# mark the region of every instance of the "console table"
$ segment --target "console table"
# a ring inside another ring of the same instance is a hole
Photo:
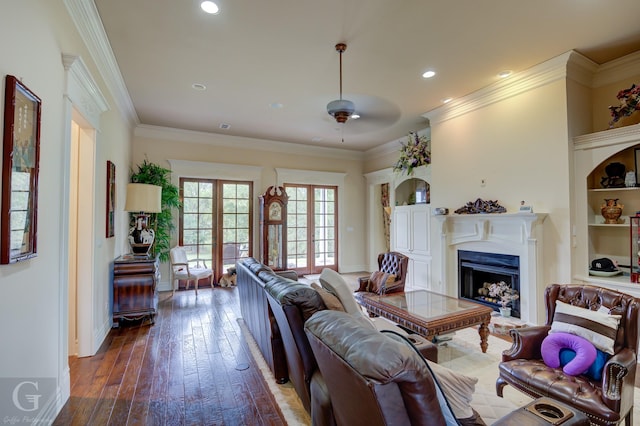
[[[121,320],[133,320],[148,317],[153,325],[155,315],[157,311],[157,301],[156,286],[159,276],[158,259],[153,256],[126,254],[115,259],[113,271],[113,327],[119,327]]]

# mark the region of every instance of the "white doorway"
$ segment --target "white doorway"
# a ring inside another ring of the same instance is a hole
[[[94,240],[94,187],[96,142],[94,129],[74,110],[71,125],[69,184],[69,213],[68,278],[68,316],[69,334],[68,343],[69,355],[82,357],[93,355],[93,308]]]

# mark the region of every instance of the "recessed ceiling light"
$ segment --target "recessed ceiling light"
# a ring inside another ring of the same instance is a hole
[[[278,102],[275,102],[270,104],[269,103],[269,107],[273,109],[279,109],[283,108],[284,105],[283,104]]]
[[[220,129],[224,129],[225,130],[230,129],[231,125],[226,123],[221,123],[219,126]]]
[[[205,1],[201,2],[201,7],[204,12],[211,14],[216,14],[219,12],[219,8],[215,2],[211,1]]]
[[[498,73],[498,77],[502,78],[506,78],[510,76],[512,73],[512,71],[508,70],[503,70]]]
[[[452,101],[453,98],[449,97],[447,98],[445,98],[440,101],[444,104],[451,102],[449,101]]]
[[[360,115],[356,113],[352,113],[349,118],[352,119],[359,119],[361,116]]]
[[[192,83],[192,88],[195,90],[203,91],[206,90],[206,86],[204,84],[198,83],[194,83],[193,85]]]
[[[323,141],[323,138],[321,137],[313,137],[312,140],[312,142],[319,142]]]
[[[422,77],[426,79],[434,77],[436,75],[435,71],[429,70],[422,74]]]

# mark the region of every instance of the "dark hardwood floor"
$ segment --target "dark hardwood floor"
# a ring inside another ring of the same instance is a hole
[[[138,322],[132,322],[111,331],[96,356],[70,359],[71,396],[56,419],[55,425],[279,425],[286,424],[250,353],[237,319],[241,318],[237,288],[206,288],[202,287],[196,298],[193,290],[176,292],[172,298],[170,292],[160,293],[159,308],[154,325]]]

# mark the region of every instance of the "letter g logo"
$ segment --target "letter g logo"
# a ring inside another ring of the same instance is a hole
[[[26,408],[21,404],[20,399],[20,395],[22,391],[23,386],[30,385],[38,392],[38,382],[23,381],[16,386],[13,391],[12,398],[14,405],[19,409],[23,411],[29,412],[34,411],[39,409],[39,400],[42,395],[38,394],[27,394],[23,395],[27,402],[29,402],[32,408]]]

